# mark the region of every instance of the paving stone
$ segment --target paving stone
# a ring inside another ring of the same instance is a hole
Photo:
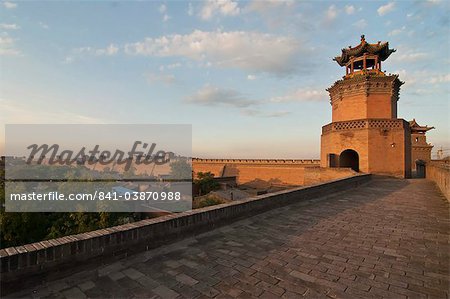
[[[62,292],[64,296],[68,299],[80,299],[87,298],[87,297],[79,288],[75,287],[76,288],[73,288],[66,290]]]
[[[91,289],[95,287],[95,283],[92,281],[88,281],[84,282],[78,285],[78,287],[79,287],[82,292],[83,290],[83,292]]]
[[[126,267],[120,262],[115,262],[115,263],[107,265],[97,268],[98,276],[104,276],[112,272],[121,270]]]
[[[152,299],[160,298],[158,296],[158,295],[145,288],[141,287],[138,287],[131,290],[132,295],[133,293],[133,298]]]
[[[176,280],[182,283],[190,286],[194,285],[199,282],[198,281],[189,276],[185,274],[182,273],[176,276]]]
[[[108,277],[113,280],[116,281],[125,277],[125,274],[122,272],[112,272],[108,274]]]
[[[159,283],[153,279],[147,276],[145,276],[138,278],[137,281],[139,284],[146,288],[153,289],[160,285],[159,284]]]
[[[69,288],[69,286],[66,282],[60,281],[56,281],[48,284],[48,289],[49,289],[55,292],[58,292],[63,290]]]
[[[161,285],[152,290],[154,291],[153,292],[163,298],[167,299],[176,298],[179,294],[176,292],[162,285]]]
[[[146,275],[133,268],[129,268],[122,271],[125,275],[134,280],[136,280]]]
[[[285,292],[285,289],[279,286],[276,286],[272,284],[262,281],[255,285],[257,287],[276,295],[279,297]]]
[[[135,288],[140,287],[140,285],[137,281],[130,278],[126,276],[116,281],[122,288],[126,290],[130,290]]]
[[[209,286],[209,285],[202,282],[198,283],[191,287],[204,295],[208,297],[213,297],[219,294],[220,292],[216,289],[213,287]]]

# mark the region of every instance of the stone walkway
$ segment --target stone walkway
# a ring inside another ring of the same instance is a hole
[[[298,298],[302,296],[312,298],[449,298],[449,205],[432,182],[424,180],[405,180],[377,178],[362,187],[310,202],[297,204],[271,211],[171,245],[132,256],[115,263],[80,273],[13,295],[17,297],[79,298],[89,297],[142,298],[233,298]]]

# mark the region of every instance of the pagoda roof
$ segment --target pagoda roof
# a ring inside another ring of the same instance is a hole
[[[415,119],[411,120],[413,121],[409,121],[410,129],[411,127],[411,132],[415,132],[424,133],[432,129],[434,129],[434,127],[422,126],[417,123]]]
[[[332,59],[335,61],[341,66],[345,66],[349,62],[350,58],[354,57],[358,57],[363,55],[367,53],[375,55],[378,55],[380,60],[382,61],[386,60],[392,53],[396,51],[395,49],[389,49],[389,42],[379,42],[375,44],[370,44],[365,41],[365,37],[366,36],[362,35],[360,44],[354,47],[348,46],[350,47],[342,49],[341,55]]]

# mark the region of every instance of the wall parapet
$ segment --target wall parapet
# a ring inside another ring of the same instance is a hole
[[[224,225],[234,220],[250,216],[290,204],[315,198],[354,187],[366,182],[370,179],[370,174],[363,174],[305,187],[301,187],[253,197],[243,200],[160,217],[89,232],[0,250],[1,278],[3,295],[23,286],[25,278],[34,278],[44,279],[43,274],[52,275],[52,270],[65,271],[62,269],[69,269],[93,262],[98,263],[105,260],[155,248],[163,244]]]
[[[236,164],[302,164],[313,165],[320,164],[320,159],[210,159],[196,158],[192,158],[192,163],[199,162],[203,163]]]
[[[446,160],[433,160],[426,164],[426,178],[435,182],[449,202],[450,200],[450,161]]]

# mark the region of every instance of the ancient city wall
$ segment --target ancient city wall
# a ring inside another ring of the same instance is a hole
[[[91,263],[97,265],[106,261],[160,246],[162,244],[215,228],[241,218],[248,217],[279,207],[324,196],[359,186],[370,179],[370,175],[363,174],[306,187],[301,187],[257,196],[241,201],[236,201],[223,204],[137,222],[75,235],[20,246],[1,249],[0,254],[2,295],[9,291],[23,287],[27,282],[38,279],[42,280],[61,276],[64,271],[73,271],[78,267]]]
[[[432,161],[426,164],[426,178],[435,182],[449,202],[450,200],[450,165],[449,161]]]
[[[227,176],[237,176],[237,184],[243,184],[255,181],[263,181],[270,184],[291,185],[305,185],[305,169],[311,167],[317,168],[320,164],[320,160],[282,160],[276,159],[272,160],[258,159],[192,159],[192,166],[194,175],[199,172],[212,172],[216,177]]]

